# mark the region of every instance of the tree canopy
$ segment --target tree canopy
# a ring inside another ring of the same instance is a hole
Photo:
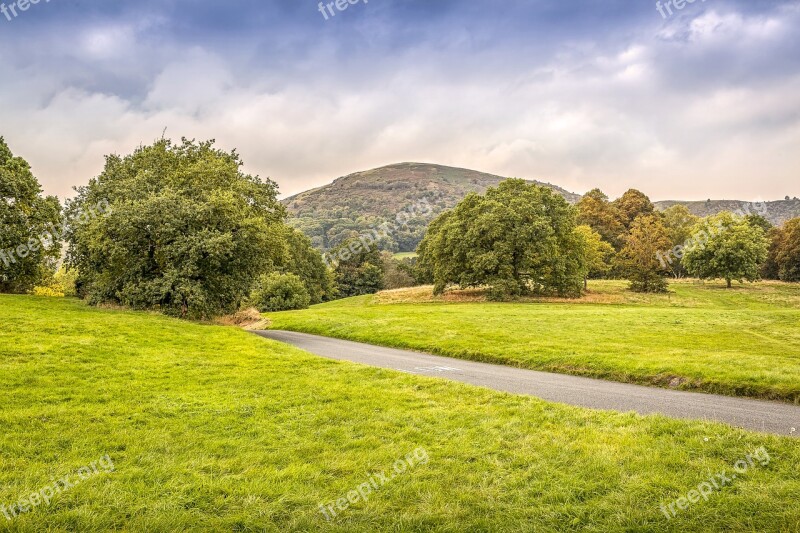
[[[420,257],[420,268],[429,273],[433,279],[436,293],[442,293],[449,284],[465,287],[489,286],[491,297],[498,298],[534,293],[573,297],[580,295],[586,268],[583,238],[575,231],[577,210],[562,197],[549,189],[527,183],[523,180],[513,179],[502,182],[497,188],[490,188],[483,197],[472,192],[455,209],[442,215],[433,223],[418,250]]]
[[[29,164],[23,158],[14,156],[4,139],[0,136],[0,292],[24,293],[54,274],[61,249],[62,223],[61,206],[57,198],[50,196],[44,197],[39,183],[31,171]]]
[[[338,259],[334,267],[334,276],[339,296],[344,298],[376,293],[384,288],[384,262],[378,247],[374,242],[370,244],[358,239],[350,239],[339,246],[333,253]]]
[[[631,229],[635,220],[639,217],[645,215],[651,215],[655,213],[655,207],[647,196],[643,193],[635,189],[630,189],[619,198],[612,203],[620,215],[620,222],[627,230]]]
[[[588,278],[591,276],[602,276],[608,274],[612,267],[612,263],[615,253],[614,248],[607,242],[603,240],[600,234],[593,230],[590,226],[583,225],[576,228],[577,233],[583,238],[586,264],[586,274],[584,278],[584,289],[588,288]]]
[[[786,223],[783,227],[775,231],[773,235],[773,243],[771,256],[774,256],[774,261],[778,279],[789,282],[796,282],[800,281],[800,218],[794,218]]]
[[[626,229],[622,222],[622,215],[617,207],[611,203],[606,195],[598,189],[593,189],[582,198],[577,204],[578,212],[578,224],[589,226],[601,236],[603,240],[609,243],[617,249],[621,248],[624,243],[624,233]]]
[[[318,304],[335,298],[336,294],[333,277],[327,268],[320,253],[313,247],[310,239],[298,230],[287,228],[287,235],[285,239],[287,249],[279,270],[286,273],[294,274],[302,280],[309,295],[311,305]]]
[[[662,219],[666,230],[670,240],[672,249],[683,247],[692,236],[692,231],[699,221],[699,217],[692,214],[686,206],[680,205],[675,205],[662,212]],[[683,278],[687,273],[682,258],[682,253],[678,256],[674,254],[665,254],[666,257],[664,261],[671,273],[675,278]]]
[[[760,267],[766,261],[768,254],[768,242],[761,227],[751,224],[746,217],[738,217],[726,211],[703,220],[695,227],[694,236],[684,255],[684,262],[688,271],[701,279],[725,279],[729,288],[732,286],[732,280],[757,282],[760,278]]]
[[[79,272],[78,287],[93,302],[110,301],[138,308],[158,308],[167,313],[191,317],[204,317],[236,311],[260,275],[276,269],[282,262],[285,251],[284,208],[276,201],[277,189],[273,182],[241,173],[241,159],[236,152],[225,152],[214,148],[214,141],[196,142],[184,139],[179,145],[163,138],[150,146],[142,146],[129,156],[108,155],[103,172],[86,186],[77,189],[78,195],[67,207],[72,213],[101,201],[108,201],[112,213],[72,226],[69,235],[68,261]]]
[[[665,268],[658,259],[659,253],[667,250],[672,246],[667,230],[658,216],[652,215],[644,215],[638,217],[634,220],[626,237],[625,244],[619,255],[619,262],[622,270],[631,282],[631,290],[638,292],[656,293],[666,291],[668,286],[664,276],[666,272]]]

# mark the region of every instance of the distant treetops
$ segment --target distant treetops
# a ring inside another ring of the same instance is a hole
[[[472,193],[456,207],[434,221],[419,248],[419,267],[422,279],[434,284],[436,293],[450,285],[462,287],[489,287],[490,298],[499,299],[530,294],[572,297],[579,296],[589,277],[623,277],[630,280],[632,290],[642,292],[662,292],[667,290],[667,275],[679,278],[690,274],[703,279],[725,279],[727,283],[759,280],[767,267],[781,279],[796,282],[800,272],[797,262],[800,255],[800,221],[793,221],[780,230],[773,229],[761,215],[723,213],[703,220],[693,216],[685,206],[676,206],[659,213],[647,196],[636,190],[630,190],[613,202],[598,189],[591,191],[574,207],[547,189],[518,180],[509,180],[481,196]]]

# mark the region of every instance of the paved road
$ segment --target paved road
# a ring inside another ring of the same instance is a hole
[[[262,337],[286,343],[325,358],[347,361],[414,374],[448,379],[511,393],[531,395],[550,401],[583,407],[646,414],[658,413],[675,418],[713,420],[756,431],[784,435],[800,436],[800,406],[781,403],[671,390],[619,383],[595,379],[548,373],[444,357],[410,351],[387,348],[300,333],[280,331],[255,331]]]

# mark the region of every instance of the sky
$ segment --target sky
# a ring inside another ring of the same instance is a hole
[[[30,162],[46,193],[65,198],[102,171],[105,154],[126,154],[161,137],[215,139],[218,147],[240,152],[246,172],[277,181],[283,197],[317,187],[350,173],[399,162],[429,162],[554,183],[579,194],[598,187],[614,198],[633,186],[656,200],[775,200],[800,193],[800,0],[697,0],[678,8],[669,0],[621,0],[352,0],[328,7],[311,0],[39,0],[0,0],[0,64],[0,132],[15,153]]]

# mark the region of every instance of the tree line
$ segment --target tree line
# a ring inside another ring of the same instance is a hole
[[[448,286],[489,288],[489,298],[500,299],[525,295],[580,296],[590,278],[628,279],[632,291],[657,293],[667,291],[669,277],[679,278],[693,276],[704,280],[723,279],[730,288],[733,282],[756,281],[764,278],[795,282],[800,281],[800,219],[794,219],[780,228],[773,227],[761,214],[746,205],[741,213],[725,212],[702,219],[691,214],[687,208],[678,204],[660,213],[645,194],[633,188],[612,202],[600,189],[591,190],[574,206],[550,190],[518,180],[508,180],[483,195],[471,194],[454,209],[434,220],[419,248],[418,275],[421,281],[434,284],[434,291],[441,294]]]
[[[62,206],[56,197],[43,196],[41,186],[24,159],[14,156],[4,139],[0,138],[0,293],[75,294],[92,304],[113,303],[137,309],[152,309],[187,318],[204,318],[233,313],[248,305],[267,311],[301,308],[343,296],[376,291],[383,287],[384,263],[364,273],[362,266],[347,263],[328,268],[308,238],[286,224],[286,211],[277,199],[276,183],[243,173],[241,157],[234,151],[226,152],[215,148],[214,141],[198,142],[183,139],[179,144],[165,138],[125,156],[107,155],[103,171],[85,186],[75,188],[76,195]]]
[[[575,207],[554,191],[519,180],[508,180],[480,195],[473,193],[434,220],[418,248],[418,259],[395,260],[392,254],[350,238],[328,253],[338,260],[329,263],[303,233],[290,227],[275,182],[243,173],[240,155],[215,148],[214,142],[161,139],[124,156],[107,155],[103,170],[62,206],[56,197],[45,196],[27,161],[13,155],[3,138],[0,142],[0,293],[74,294],[93,304],[110,303],[190,318],[204,318],[233,313],[249,305],[266,312],[300,308],[334,299],[373,293],[383,289],[431,283],[438,294],[450,286],[488,287],[490,297],[500,299],[530,294],[579,297],[590,278],[629,278],[633,290],[651,292],[667,290],[666,276],[694,276],[741,281],[763,278],[799,281],[800,273],[800,218],[776,229],[756,213],[743,218],[726,213],[700,220],[680,205],[658,213],[646,195],[632,189],[613,202],[599,190],[590,191]]]

